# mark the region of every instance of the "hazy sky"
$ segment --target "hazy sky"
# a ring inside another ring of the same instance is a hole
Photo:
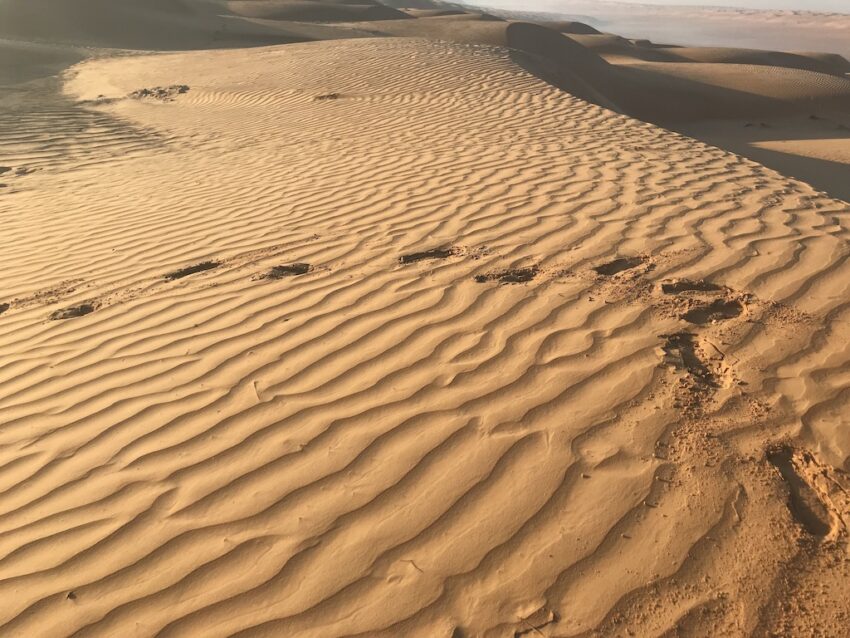
[[[652,4],[697,5],[712,5],[731,6],[761,9],[803,9],[813,11],[837,11],[850,13],[850,0],[724,0],[653,0],[649,1],[643,0],[643,3]],[[619,0],[627,2],[637,2],[640,0]],[[529,0],[529,4],[533,4],[535,0]]]
[[[850,13],[850,0],[619,0],[625,2],[645,4],[692,5],[707,5],[732,6],[759,9],[802,9],[812,11],[828,11]],[[518,10],[523,9],[532,11],[536,9],[551,11],[555,9],[559,3],[555,0],[515,0],[511,2],[507,0],[499,0],[498,3],[489,3],[504,6],[509,5]],[[486,0],[475,0],[475,4],[486,5]],[[565,0],[564,5],[569,6],[569,0]]]

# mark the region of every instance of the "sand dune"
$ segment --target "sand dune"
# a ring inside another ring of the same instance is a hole
[[[31,39],[44,42],[118,48],[166,50],[225,47],[230,41],[242,45],[297,41],[305,38],[291,38],[266,27],[226,16],[222,8],[203,0],[68,0],[60,2],[53,0],[6,0],[0,4],[0,38]]]
[[[127,49],[176,50],[300,42],[329,37],[348,37],[352,35],[305,22],[333,22],[408,18],[403,12],[366,0],[357,3],[281,0],[234,0],[227,2],[214,2],[209,0],[41,0],[4,0],[0,5],[0,38]]]
[[[313,0],[228,0],[227,7],[235,13],[242,16],[281,20],[336,22],[359,20],[403,19],[409,17],[404,12],[388,7],[376,1],[358,0],[347,2],[336,0],[332,2]]]
[[[456,42],[506,46],[537,56],[526,64],[527,68],[575,95],[644,120],[666,125],[679,121],[775,116],[815,112],[819,110],[850,112],[850,81],[841,68],[842,57],[827,58],[767,51],[639,46],[621,37],[608,34],[558,33],[588,31],[576,23],[548,25],[523,22],[483,20],[474,15],[460,16],[449,15],[412,20],[350,23],[349,27],[375,34],[448,40]]]
[[[65,72],[60,97],[46,81],[20,87],[26,108],[0,113],[0,224],[0,597],[0,636],[486,636],[841,635],[846,626],[850,471],[848,250],[850,205],[738,155],[630,117],[629,110],[687,84],[704,83],[700,99],[735,91],[799,109],[806,94],[841,109],[846,87],[837,76],[800,69],[700,62],[613,63],[576,41],[539,25],[413,14],[408,19],[309,26],[339,35],[385,29],[384,35],[241,49],[95,57]],[[659,80],[640,104],[630,83],[652,75]],[[263,29],[295,27],[267,16],[244,23]],[[494,43],[450,41],[464,37],[461,24]]]
[[[834,53],[850,58],[850,14],[829,12],[753,10],[730,7],[705,5],[689,6],[673,3],[644,3],[603,0],[537,0],[527,8],[514,0],[465,0],[461,3],[479,11],[483,6],[499,15],[526,21],[571,19],[589,23],[601,31],[615,33],[633,39],[644,39],[680,45],[715,47],[720,46],[737,48],[816,51]]]

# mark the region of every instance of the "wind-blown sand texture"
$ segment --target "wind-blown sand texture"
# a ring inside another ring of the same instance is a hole
[[[496,636],[836,635],[846,629],[850,468],[850,206],[752,161],[580,99],[537,77],[534,57],[492,45],[380,36],[269,47],[97,58],[65,73],[64,101],[1,129],[7,168],[0,177],[0,447],[0,636]]]

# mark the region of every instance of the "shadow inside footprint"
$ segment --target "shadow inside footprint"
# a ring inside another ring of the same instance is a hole
[[[171,281],[201,272],[213,269],[219,266],[220,262],[208,261],[174,271],[163,276],[165,280]]]
[[[509,269],[475,276],[475,281],[479,283],[486,283],[492,281],[497,281],[502,284],[515,283],[524,283],[532,281],[539,272],[539,268],[535,265],[530,267],[517,269]]]
[[[743,306],[739,301],[718,299],[710,304],[697,307],[690,310],[682,315],[681,318],[693,324],[701,325],[717,321],[722,321],[732,319],[740,316],[743,311]]]
[[[455,254],[455,250],[452,248],[448,248],[444,249],[435,249],[404,255],[399,258],[400,264],[408,264],[426,260],[441,259],[445,259]]]
[[[312,270],[312,266],[307,263],[300,263],[276,266],[268,273],[267,278],[272,279],[281,279],[285,277],[296,276],[307,274]]]
[[[662,292],[666,294],[677,294],[685,292],[719,292],[725,289],[720,286],[703,280],[695,281],[687,280],[683,279],[665,283],[662,284]]]
[[[10,307],[10,303],[0,303],[0,315],[7,311]]]
[[[714,377],[709,369],[703,362],[697,353],[697,346],[695,342],[695,335],[685,332],[668,335],[661,335],[667,339],[663,348],[667,362],[679,370],[684,370],[703,383],[711,385],[715,385]]]
[[[790,500],[789,507],[793,516],[812,534],[818,536],[825,536],[831,532],[831,522],[828,510],[815,491],[802,476],[798,473],[794,463],[794,451],[787,447],[779,447],[768,452],[767,457],[769,462],[775,466],[788,485],[790,494]]]
[[[608,263],[598,266],[593,269],[597,274],[604,276],[612,276],[624,271],[632,269],[643,264],[645,260],[640,257],[633,257],[631,258],[620,258]]]
[[[58,310],[51,313],[50,318],[52,320],[63,320],[80,317],[92,313],[95,309],[95,305],[91,303],[84,303],[77,306],[67,308]]]

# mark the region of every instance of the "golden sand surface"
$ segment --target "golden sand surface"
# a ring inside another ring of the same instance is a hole
[[[839,118],[850,81],[824,71],[783,67],[759,76],[757,64],[693,62],[611,62],[572,38],[562,47],[537,36],[568,38],[540,25],[500,26],[504,43],[392,34],[255,47],[168,52],[58,49],[56,55],[88,57],[55,79],[30,79],[4,94],[0,125],[0,443],[0,636],[691,636],[842,635],[848,619],[850,481],[850,205],[759,163],[621,112],[650,103],[631,90],[640,73],[655,73],[658,101],[701,73],[725,89],[758,74],[760,96],[777,109],[764,115],[802,123],[804,94]],[[345,9],[328,29],[366,35]],[[503,24],[466,15],[405,20]],[[832,141],[829,161],[848,162],[845,144]],[[743,119],[710,126],[751,130]],[[699,113],[681,126],[709,126]],[[573,50],[576,65],[554,69]],[[733,111],[757,104],[730,98]]]

